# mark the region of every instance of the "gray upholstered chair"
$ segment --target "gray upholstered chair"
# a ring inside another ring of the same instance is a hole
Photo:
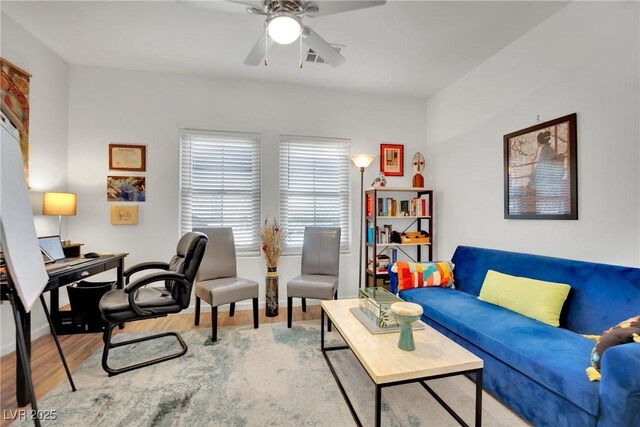
[[[209,239],[201,266],[198,272],[195,290],[196,300],[195,325],[199,325],[201,299],[205,301],[212,306],[212,340],[217,341],[217,328],[218,306],[226,304],[230,304],[229,316],[233,317],[235,313],[235,303],[247,299],[253,299],[253,312],[254,328],[258,328],[258,303],[259,287],[257,282],[237,277],[235,245],[232,228],[197,228],[193,230],[206,234]]]
[[[326,300],[337,299],[338,295],[340,245],[341,229],[337,227],[305,227],[301,266],[301,275],[287,282],[287,324],[291,329],[293,297],[298,297],[302,299],[302,310],[306,313],[306,299],[322,299]],[[329,331],[332,325],[329,323]]]

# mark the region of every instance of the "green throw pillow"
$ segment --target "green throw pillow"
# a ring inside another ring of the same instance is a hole
[[[510,310],[555,327],[559,327],[559,319],[563,304],[567,297],[571,287],[566,284],[556,283],[509,275],[489,270],[483,283],[478,299]]]

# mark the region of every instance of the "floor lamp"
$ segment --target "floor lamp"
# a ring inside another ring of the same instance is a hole
[[[71,216],[76,215],[77,205],[77,197],[75,193],[63,193],[45,192],[43,196],[43,208],[42,215],[57,215],[59,218],[59,234],[62,241],[61,225],[62,216]]]
[[[356,167],[359,167],[361,176],[360,183],[360,202],[361,200],[360,213],[361,220],[360,229],[359,254],[359,278],[358,285],[360,289],[362,286],[362,262],[363,234],[363,230],[365,226],[364,215],[364,198],[363,177],[365,168],[369,166],[375,158],[376,156],[368,154],[355,154],[350,157]]]

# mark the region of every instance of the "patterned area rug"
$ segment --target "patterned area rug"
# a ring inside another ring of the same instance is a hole
[[[319,349],[320,341],[319,321],[295,322],[293,329],[287,329],[285,323],[261,325],[256,331],[250,326],[219,328],[219,342],[211,343],[208,328],[194,329],[180,332],[190,349],[184,357],[109,378],[101,367],[101,350],[89,357],[73,374],[78,391],[72,394],[67,382],[63,382],[39,402],[39,410],[57,410],[58,421],[44,421],[42,425],[73,426],[333,426],[351,426],[356,425]],[[456,426],[456,422],[418,383],[383,389],[383,405],[382,426]],[[372,425],[374,410],[374,385],[350,350],[330,352],[330,356],[358,414],[364,425]],[[475,384],[465,377],[453,377],[428,382],[468,423],[473,423]],[[110,355],[111,366],[118,367],[177,350],[171,337],[116,349]],[[527,424],[485,392],[483,399],[483,424],[487,426],[519,426]],[[336,331],[326,335],[328,346],[343,343]],[[132,335],[118,335],[115,340],[129,339]],[[28,422],[15,422],[13,426],[32,425]]]

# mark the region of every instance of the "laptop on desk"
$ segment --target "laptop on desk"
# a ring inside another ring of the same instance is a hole
[[[57,271],[58,270],[81,264],[88,263],[95,259],[73,258],[66,258],[63,249],[59,235],[55,235],[53,236],[39,237],[38,240],[45,264],[47,272]]]

